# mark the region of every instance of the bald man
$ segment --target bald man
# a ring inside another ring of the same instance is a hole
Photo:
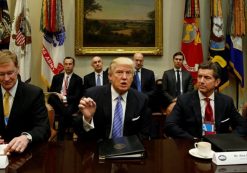
[[[87,89],[96,86],[101,86],[106,84],[109,83],[107,71],[103,71],[103,62],[101,57],[97,56],[94,56],[91,61],[91,65],[94,70],[94,72],[92,72],[84,76],[84,88]]]

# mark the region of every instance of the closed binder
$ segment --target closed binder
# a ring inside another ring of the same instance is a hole
[[[222,152],[221,151],[225,152],[230,151],[247,151],[247,140],[244,139],[236,134],[230,133],[226,134],[219,134],[204,136],[205,141],[206,141],[210,142],[213,146],[213,150]]]
[[[135,136],[126,136],[112,139],[108,139],[103,141],[99,143],[99,158],[100,160],[107,159],[137,159],[144,158],[145,150],[142,143],[141,142],[138,137],[134,135]]]

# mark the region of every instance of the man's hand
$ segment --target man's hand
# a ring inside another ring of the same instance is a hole
[[[83,115],[85,120],[89,123],[90,123],[93,117],[96,110],[96,104],[93,99],[89,97],[87,98],[86,99],[85,97],[81,99],[78,108],[79,106],[79,108]]]
[[[21,136],[13,138],[8,144],[6,148],[5,147],[4,152],[5,154],[9,152],[17,152],[21,153],[27,148],[29,141],[29,140],[26,135],[21,135]]]
[[[167,117],[172,111],[176,103],[177,102],[171,102],[173,103],[169,104],[164,113]]]
[[[56,95],[60,98],[58,99],[63,100],[63,95],[60,93],[56,93]]]

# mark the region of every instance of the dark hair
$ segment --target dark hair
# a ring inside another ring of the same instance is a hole
[[[63,62],[65,62],[66,59],[72,59],[73,61],[74,66],[75,64],[75,59],[72,57],[65,57]]]
[[[179,51],[180,52],[176,52],[173,56],[173,60],[176,56],[181,55],[184,61],[184,54],[183,53]]]
[[[221,70],[220,66],[216,63],[210,62],[205,62],[207,63],[203,63],[199,65],[198,70],[201,69],[206,69],[213,70],[213,77],[216,79],[220,79],[221,74]]]

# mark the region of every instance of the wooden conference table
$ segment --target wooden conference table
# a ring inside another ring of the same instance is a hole
[[[81,173],[154,173],[206,173],[225,172],[226,167],[222,166],[220,167],[213,164],[211,160],[199,159],[189,155],[188,151],[193,147],[193,141],[185,140],[161,139],[155,139],[157,140],[145,141],[144,145],[147,152],[147,158],[140,160],[106,160],[103,162],[99,162],[98,157],[96,144],[76,141],[68,141],[49,143],[34,147],[31,150],[19,155],[13,155],[9,156],[10,165],[4,170],[0,170],[0,172],[11,173]],[[247,165],[242,165],[242,169],[246,169]]]

